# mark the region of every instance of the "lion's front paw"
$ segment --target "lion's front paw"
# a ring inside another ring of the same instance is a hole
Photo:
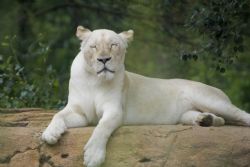
[[[65,126],[56,126],[54,127],[50,125],[43,133],[42,136],[42,140],[49,144],[55,144],[64,132],[65,132],[66,128]]]
[[[58,141],[59,137],[60,136],[56,133],[54,133],[48,130],[45,130],[42,135],[42,140],[49,144],[54,144]]]
[[[88,145],[86,145],[88,146],[84,148],[84,165],[87,167],[98,167],[104,162],[105,158],[105,154],[106,152],[105,147],[102,147],[98,145],[92,144]]]

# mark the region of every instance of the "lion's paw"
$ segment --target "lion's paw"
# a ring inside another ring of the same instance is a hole
[[[211,113],[201,113],[197,118],[197,120],[195,121],[197,125],[204,126],[202,127],[217,126],[223,126],[225,124],[225,120],[221,117],[215,115]]]
[[[86,147],[83,149],[85,150],[84,155],[84,165],[87,167],[99,167],[104,161],[105,159],[105,155],[106,151],[104,146],[104,148],[102,147],[97,144],[98,145],[92,144],[91,144]]]
[[[206,127],[212,126],[213,124],[213,116],[211,114],[207,113],[201,113],[197,118],[196,123],[201,126]]]
[[[57,133],[54,133],[51,131],[47,129],[43,132],[42,136],[42,140],[49,144],[55,144],[58,140],[60,137],[61,136]]]
[[[64,125],[58,126],[59,125],[55,126],[49,125],[49,127],[43,132],[42,136],[42,140],[49,144],[55,144],[64,132],[65,132],[66,128]]]

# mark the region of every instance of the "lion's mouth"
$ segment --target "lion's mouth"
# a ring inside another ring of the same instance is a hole
[[[101,70],[96,73],[99,74],[103,72],[108,72],[115,73],[115,71],[108,69],[106,66]]]

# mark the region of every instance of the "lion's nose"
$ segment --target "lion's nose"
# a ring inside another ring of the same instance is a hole
[[[111,60],[111,57],[107,57],[109,58],[98,58],[96,59],[104,64],[108,61]]]

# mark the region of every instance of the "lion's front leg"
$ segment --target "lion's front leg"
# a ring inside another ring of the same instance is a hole
[[[61,136],[67,129],[68,128],[75,127],[86,126],[87,124],[87,122],[85,116],[77,112],[80,112],[72,109],[75,109],[72,107],[65,107],[65,108],[56,114],[55,115],[50,123],[43,133],[42,136],[42,140],[49,144],[55,144]]]
[[[109,105],[110,106],[105,108],[107,109],[104,109],[103,115],[94,131],[92,135],[87,143],[84,148],[84,164],[88,167],[97,167],[99,166],[103,163],[105,159],[106,149],[106,145],[110,136],[116,128],[117,129],[122,123],[122,111],[121,107],[116,107]]]

